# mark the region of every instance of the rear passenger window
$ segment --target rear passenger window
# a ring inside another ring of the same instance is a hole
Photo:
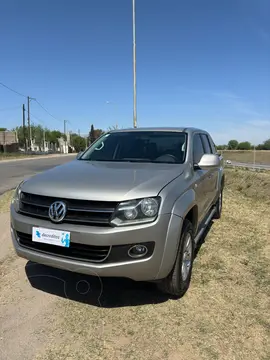
[[[208,137],[210,144],[210,145],[212,149],[213,154],[217,154],[217,150],[215,145],[211,137],[209,135]]]
[[[204,152],[206,154],[212,154],[212,150],[210,146],[210,144],[208,138],[206,134],[201,134],[202,142],[203,142]]]
[[[201,138],[199,134],[195,134],[193,138],[193,158],[194,164],[198,164],[199,163],[201,159],[204,154],[204,150]]]

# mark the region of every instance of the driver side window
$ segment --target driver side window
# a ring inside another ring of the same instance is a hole
[[[195,134],[193,138],[193,160],[194,164],[198,164],[199,163],[201,159],[204,154],[204,150],[201,138],[199,134]]]

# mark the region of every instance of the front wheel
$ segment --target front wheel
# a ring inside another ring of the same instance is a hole
[[[183,228],[181,236],[179,248],[175,263],[173,268],[171,272],[167,277],[157,284],[158,288],[163,292],[178,298],[182,297],[188,289],[190,284],[191,278],[192,269],[194,257],[194,241],[193,228],[191,222],[186,219],[183,224]]]

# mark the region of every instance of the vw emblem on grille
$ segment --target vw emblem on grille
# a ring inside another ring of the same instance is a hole
[[[66,204],[64,202],[60,201],[55,201],[49,208],[49,217],[51,221],[57,223],[61,222],[65,218],[67,210]]]

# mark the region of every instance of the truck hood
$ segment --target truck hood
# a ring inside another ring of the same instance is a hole
[[[132,199],[155,196],[159,193],[164,186],[183,173],[184,165],[180,164],[134,163],[98,162],[92,162],[75,160],[68,163],[53,168],[30,178],[22,185],[22,191],[34,194],[62,198],[72,198],[88,200],[107,201],[122,201]]]

